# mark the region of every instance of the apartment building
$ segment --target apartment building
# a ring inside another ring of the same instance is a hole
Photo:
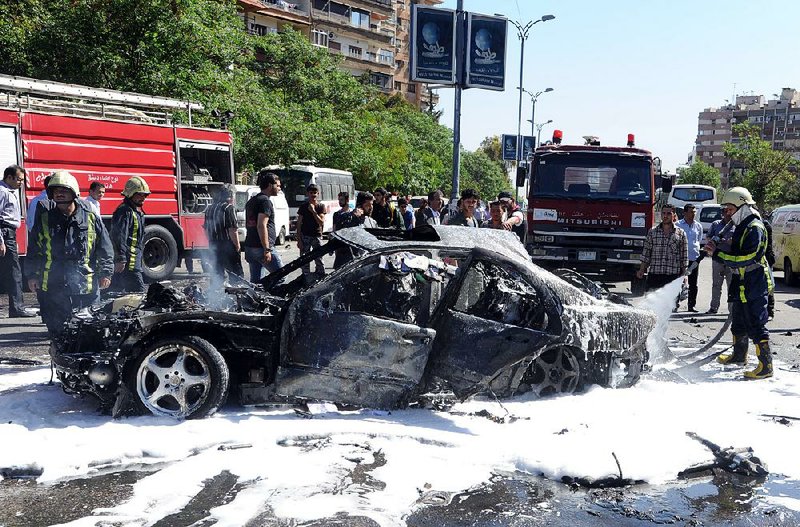
[[[288,26],[306,35],[314,45],[326,49],[329,53],[343,56],[342,67],[353,75],[365,79],[387,94],[400,93],[411,103],[422,109],[427,109],[439,99],[422,84],[409,82],[409,71],[408,67],[412,0],[295,0],[291,2],[284,0],[238,0],[246,30],[252,34],[262,35],[279,31],[284,27]],[[439,5],[444,0],[416,0],[422,5]]]
[[[740,167],[724,156],[724,143],[738,141],[732,133],[732,126],[737,123],[748,122],[758,127],[762,138],[771,143],[774,149],[790,151],[795,158],[800,159],[800,91],[790,88],[783,88],[780,94],[773,94],[774,99],[768,99],[762,95],[747,95],[737,96],[734,104],[716,108],[706,108],[699,115],[695,158],[703,161],[719,170],[725,185],[731,172]]]

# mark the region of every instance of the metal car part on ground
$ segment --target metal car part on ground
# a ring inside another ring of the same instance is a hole
[[[182,292],[161,283],[151,284],[146,296],[118,299],[76,313],[50,348],[59,379],[67,392],[94,395],[105,410],[119,416],[133,410],[181,418],[202,417],[214,413],[230,395],[243,404],[325,401],[371,408],[401,408],[432,392],[451,393],[461,400],[480,393],[508,397],[531,391],[541,395],[578,392],[588,383],[621,388],[635,384],[646,361],[646,337],[656,323],[653,313],[598,299],[533,264],[513,232],[425,226],[406,233],[358,228],[336,231],[327,244],[301,257],[255,286],[242,280],[219,291],[204,292],[194,285]],[[328,275],[300,275],[290,282],[286,279],[304,264],[338,249],[353,250],[354,260]]]

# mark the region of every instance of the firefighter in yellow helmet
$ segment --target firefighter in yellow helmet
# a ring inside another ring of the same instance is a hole
[[[68,171],[58,171],[53,173],[47,187],[47,196],[54,205],[51,209],[41,208],[31,233],[26,263],[26,272],[30,289],[37,292],[41,316],[52,339],[63,330],[64,323],[70,318],[72,310],[88,306],[99,299],[99,290],[109,287],[113,270],[113,248],[107,231],[101,219],[86,203],[79,199],[79,187],[77,181]]]
[[[767,232],[750,192],[742,187],[734,187],[725,192],[721,202],[735,227],[730,251],[720,250],[713,241],[709,241],[704,250],[717,261],[732,269],[732,279],[729,285],[728,301],[730,305],[732,321],[731,327],[734,345],[732,352],[720,355],[718,361],[724,364],[746,364],[749,345],[748,337],[754,342],[758,362],[754,370],[744,373],[746,379],[761,379],[773,376],[772,358],[769,342],[769,333],[766,327],[768,319],[768,296],[774,286],[766,257],[768,240]]]
[[[114,248],[114,274],[111,290],[122,292],[144,292],[144,285],[142,273],[142,257],[145,227],[143,205],[150,192],[147,182],[139,176],[134,176],[127,181],[121,193],[124,198],[113,214],[111,224],[111,237]]]

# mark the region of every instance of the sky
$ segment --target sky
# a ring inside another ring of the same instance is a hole
[[[704,108],[725,105],[735,94],[762,94],[770,98],[784,87],[800,88],[800,63],[795,56],[800,45],[800,34],[795,26],[800,18],[800,2],[789,0],[764,0],[757,2],[741,0],[624,0],[602,1],[580,0],[464,0],[464,10],[486,14],[501,14],[522,24],[552,14],[556,19],[538,23],[531,30],[525,44],[523,88],[535,93],[549,87],[555,91],[541,95],[535,107],[535,122],[554,121],[542,129],[542,140],[551,138],[554,127],[563,130],[564,144],[583,144],[583,135],[597,135],[603,145],[624,146],[628,133],[635,133],[637,146],[650,150],[670,172],[686,162],[696,140],[698,115]],[[485,136],[517,133],[520,43],[510,23],[505,92],[469,89],[462,96],[462,145],[473,151]],[[445,110],[441,122],[453,127],[453,89],[440,89],[440,109]],[[523,96],[522,133],[530,136],[531,97]],[[441,7],[456,8],[456,0],[445,0]]]
[[[312,405],[313,418],[301,418],[290,408],[244,408],[230,405],[210,418],[182,422],[148,416],[114,419],[96,413],[97,405],[90,399],[74,398],[62,392],[59,384],[48,385],[49,367],[0,366],[0,469],[38,470],[42,484],[145,465],[154,471],[134,484],[131,497],[110,507],[86,511],[86,516],[67,524],[73,527],[104,525],[149,525],[183,508],[204,486],[204,482],[225,470],[235,475],[242,490],[227,504],[209,509],[217,526],[240,526],[258,515],[267,503],[278,517],[304,522],[343,513],[367,516],[383,526],[400,526],[428,491],[457,493],[489,480],[494,473],[521,472],[558,481],[563,476],[601,478],[617,474],[616,456],[625,477],[658,484],[675,482],[678,471],[713,460],[709,450],[685,434],[689,430],[722,446],[751,447],[771,471],[769,478],[755,490],[757,505],[800,512],[800,426],[782,424],[762,414],[797,415],[800,375],[782,372],[786,365],[776,359],[776,377],[758,382],[741,381],[741,368],[726,367],[713,362],[682,376],[692,382],[677,382],[676,362],[666,362],[654,353],[655,372],[628,390],[592,387],[582,394],[537,400],[528,395],[500,403],[479,398],[456,405],[450,412],[416,409],[397,411],[338,411],[331,405]],[[642,303],[668,319],[679,282],[647,296]],[[385,463],[368,473],[378,484],[362,484],[349,476],[358,463],[373,464],[379,451]],[[506,422],[497,422],[474,414],[482,409]],[[678,356],[694,350],[673,348]],[[25,516],[23,500],[15,514]]]

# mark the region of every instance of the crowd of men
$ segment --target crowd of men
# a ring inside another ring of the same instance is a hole
[[[766,323],[774,317],[774,280],[771,268],[775,260],[771,242],[771,226],[761,216],[749,191],[741,186],[728,189],[722,199],[723,217],[711,224],[705,246],[700,247],[703,236],[702,226],[695,219],[695,205],[685,205],[683,219],[677,222],[674,207],[665,204],[661,211],[661,223],[650,230],[645,240],[638,277],[642,279],[647,271],[646,289],[658,289],[682,277],[688,284],[688,311],[696,314],[697,280],[700,260],[707,255],[713,258],[711,303],[706,314],[716,314],[719,309],[723,281],[728,283],[728,304],[732,322],[733,351],[719,355],[718,362],[725,364],[746,365],[750,339],[754,343],[757,361],[756,368],[743,374],[748,379],[761,379],[773,376],[772,360]]]

